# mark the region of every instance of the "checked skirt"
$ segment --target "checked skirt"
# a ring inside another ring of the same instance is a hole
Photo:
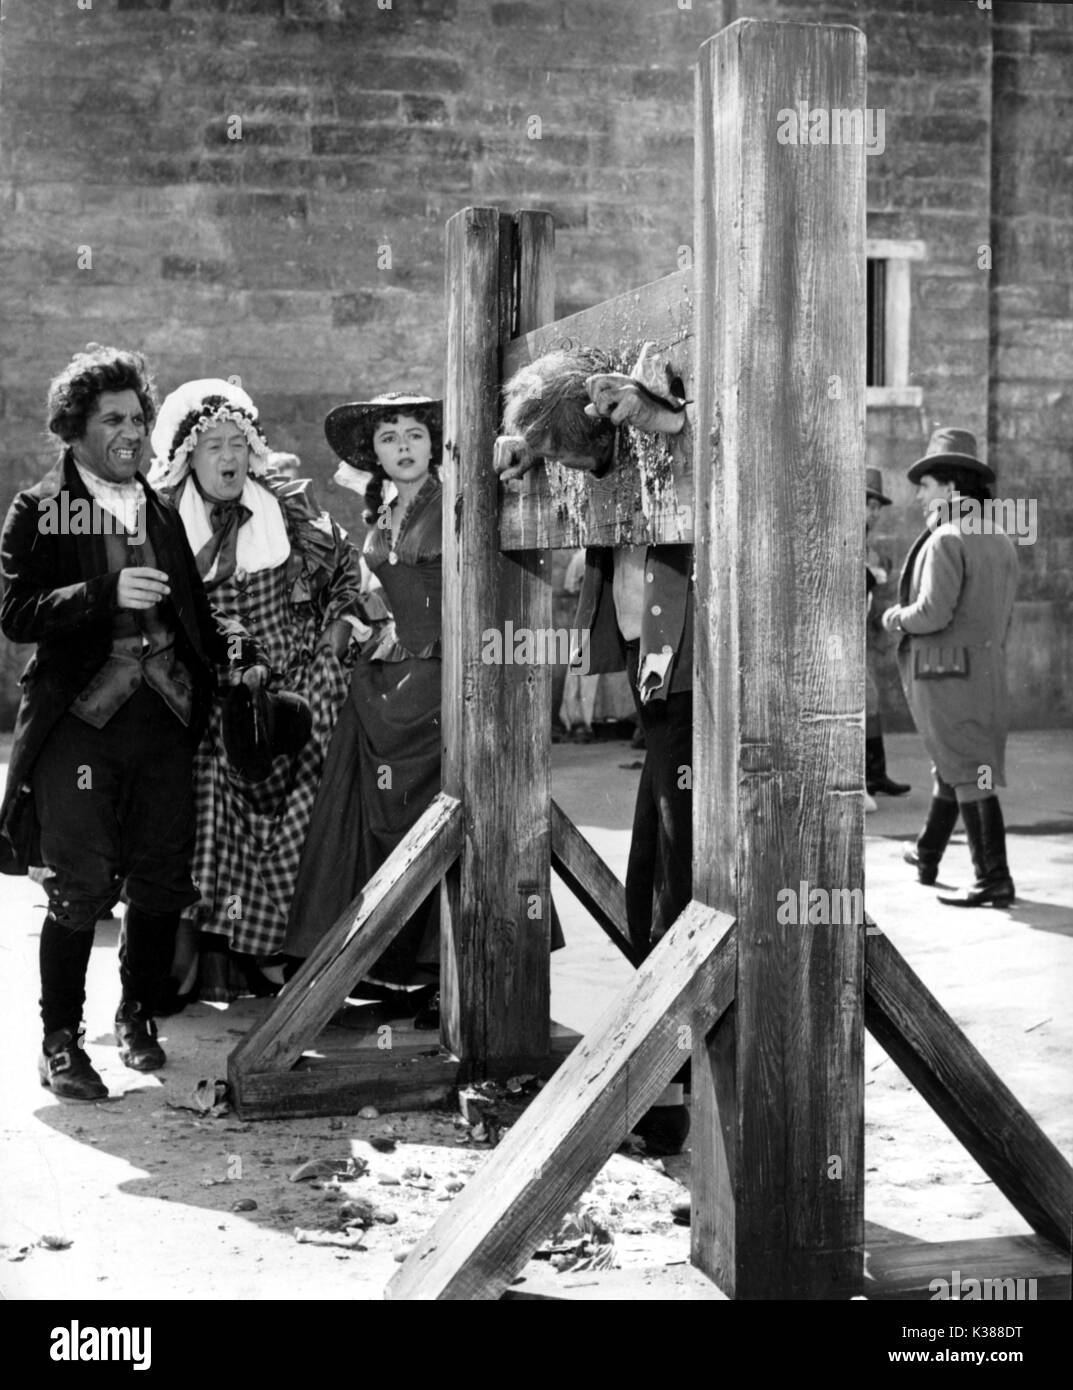
[[[222,744],[220,705],[217,701],[195,759],[197,834],[193,873],[202,900],[183,915],[203,931],[225,937],[233,951],[263,957],[279,950],[283,937],[299,862],[337,713],[347,694],[349,672],[331,651],[315,650],[318,634],[314,616],[307,606],[289,603],[286,565],[247,576],[243,585],[232,577],[212,592],[212,603],[230,616],[237,616],[266,648],[273,673],[272,689],[292,691],[309,700],[312,710],[312,735],[300,754],[278,756],[268,779],[255,783],[237,775],[227,761]],[[221,672],[221,689],[226,689],[226,675]]]

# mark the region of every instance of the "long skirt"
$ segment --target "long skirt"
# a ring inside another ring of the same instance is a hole
[[[280,949],[299,863],[337,712],[343,699],[347,673],[333,653],[319,649],[297,679],[293,678],[282,687],[303,695],[312,705],[313,725],[310,739],[300,753],[276,757],[270,774],[263,782],[250,782],[231,767],[223,747],[220,701],[216,703],[194,762],[199,831],[193,869],[202,900],[184,915],[203,932],[224,938],[233,951],[252,956],[267,956]]]
[[[441,730],[440,726],[441,662],[436,658],[414,658],[396,662],[359,662],[353,670],[348,698],[339,712],[296,881],[284,951],[294,956],[307,956],[421,816],[440,789]],[[388,983],[408,984],[419,964],[437,961],[439,890],[437,886],[374,967],[372,977]]]

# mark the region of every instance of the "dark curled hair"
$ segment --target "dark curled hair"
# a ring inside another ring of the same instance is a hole
[[[156,416],[155,387],[142,354],[90,343],[83,352],[78,353],[50,385],[47,400],[47,428],[67,444],[83,437],[88,419],[102,393],[132,390],[137,394],[148,431]]]
[[[931,476],[941,485],[952,484],[956,492],[962,496],[980,502],[992,499],[991,488],[978,472],[971,469],[952,464],[939,464],[928,468],[923,476]]]
[[[376,429],[383,423],[397,421],[404,415],[426,426],[431,440],[430,471],[434,476],[439,476],[439,463],[443,452],[442,413],[440,407],[426,404],[388,403],[364,416],[358,425],[355,434],[355,450],[359,465],[374,475],[365,490],[365,507],[363,518],[367,525],[374,525],[378,521],[383,504],[383,491],[387,477],[377,461],[373,441]]]
[[[585,414],[585,407],[591,402],[584,381],[594,374],[615,370],[606,354],[594,349],[565,347],[550,351],[515,373],[503,388],[503,432],[523,436],[532,448],[547,440],[550,449],[570,453],[591,453],[602,441],[614,435],[615,427],[609,420],[598,420]]]
[[[199,422],[207,415],[220,406],[227,407],[228,411],[239,416],[250,424],[267,450],[267,440],[257,421],[251,412],[235,405],[225,397],[218,395],[212,395],[205,398],[199,406],[187,413],[177,426],[174,437],[169,448],[169,460],[173,459],[179,448]]]

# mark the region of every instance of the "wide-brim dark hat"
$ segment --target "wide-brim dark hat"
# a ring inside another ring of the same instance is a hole
[[[409,393],[389,392],[368,401],[350,402],[334,408],[327,416],[324,423],[325,435],[332,449],[343,462],[366,474],[375,460],[361,449],[361,442],[370,416],[382,412],[385,406],[396,407],[401,414],[409,407],[418,406],[435,409],[438,427],[442,430],[442,400]]]
[[[274,759],[283,754],[295,755],[304,748],[312,732],[312,711],[309,702],[299,695],[288,692],[271,693],[262,688],[252,689],[242,683],[230,688],[222,705],[222,737],[225,753],[231,765],[240,776],[253,781],[262,781],[271,774]]]
[[[892,505],[891,499],[884,495],[883,488],[883,480],[881,470],[870,466],[866,471],[866,498],[874,498],[883,506]]]
[[[907,472],[908,481],[915,484],[932,469],[938,465],[956,466],[977,473],[986,483],[994,483],[995,476],[991,468],[977,457],[977,443],[974,435],[966,430],[950,428],[939,428],[934,431],[929,441],[925,455],[914,463]]]

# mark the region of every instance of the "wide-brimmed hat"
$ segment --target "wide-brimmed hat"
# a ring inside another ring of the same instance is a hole
[[[977,457],[977,443],[974,435],[966,430],[945,427],[936,429],[930,438],[925,455],[914,463],[906,473],[910,483],[918,483],[922,477],[937,465],[946,465],[960,467],[976,473],[987,483],[995,482],[994,471]]]
[[[881,470],[877,468],[866,468],[865,478],[866,484],[866,498],[874,498],[883,506],[891,505],[891,499],[883,494],[883,480]]]
[[[241,777],[260,782],[271,774],[274,758],[282,754],[296,754],[304,748],[312,732],[312,710],[308,701],[293,692],[272,693],[261,687],[252,689],[241,683],[230,688],[222,704],[221,732],[226,758]]]
[[[406,413],[408,407],[420,406],[434,409],[437,425],[442,429],[442,401],[418,394],[399,392],[389,392],[367,401],[350,402],[334,408],[325,419],[324,428],[326,437],[333,451],[348,466],[370,476],[370,466],[376,461],[361,445],[370,416],[383,412],[385,406],[396,407],[399,413]]]

